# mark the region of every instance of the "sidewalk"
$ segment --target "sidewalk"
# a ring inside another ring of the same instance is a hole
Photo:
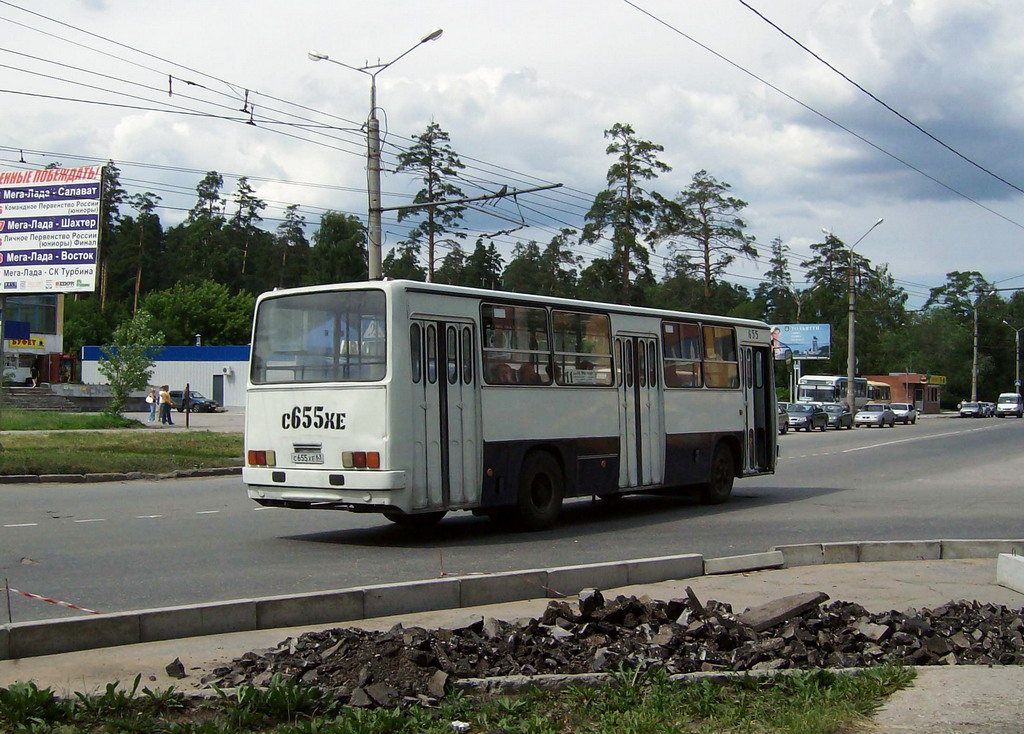
[[[138,420],[148,429],[169,431],[202,430],[220,432],[244,432],[245,412],[242,408],[229,409],[214,413],[194,413],[186,414],[173,409],[171,415],[173,425],[169,426],[159,423],[159,418],[152,423],[148,422],[148,413],[129,413],[124,416]]]
[[[668,599],[685,596],[689,586],[703,602],[712,599],[730,603],[736,611],[788,595],[808,591],[824,591],[832,600],[855,601],[871,611],[934,607],[951,600],[967,599],[1019,608],[1024,607],[1024,595],[995,584],[995,559],[979,559],[831,564],[693,578],[604,590],[606,597],[622,594]],[[384,631],[399,622],[407,626],[458,627],[488,616],[508,620],[542,614],[548,598],[493,605],[383,617],[340,624],[283,628],[163,641],[0,662],[0,687],[28,678],[62,692],[96,692],[112,681],[131,682],[138,673],[147,687],[197,691],[202,674],[251,650],[269,647],[307,631],[347,625]],[[1024,667],[959,666],[918,668],[915,686],[894,696],[877,715],[869,732],[981,732],[1010,733],[1024,730]],[[177,657],[184,663],[188,677],[180,681],[169,678],[163,669]]]

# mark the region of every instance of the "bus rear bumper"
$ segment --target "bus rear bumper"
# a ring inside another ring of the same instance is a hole
[[[258,467],[243,467],[242,478],[247,485],[250,498],[258,501],[263,499],[307,503],[349,503],[365,506],[387,506],[396,504],[395,492],[405,489],[408,475],[405,471],[332,471],[301,469],[281,469]]]

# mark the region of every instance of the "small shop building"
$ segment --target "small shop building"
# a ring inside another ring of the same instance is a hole
[[[940,413],[941,391],[946,383],[946,377],[942,375],[936,375],[928,373],[914,373],[904,372],[885,375],[865,375],[866,379],[870,382],[883,383],[889,386],[889,402],[913,403],[920,413]]]

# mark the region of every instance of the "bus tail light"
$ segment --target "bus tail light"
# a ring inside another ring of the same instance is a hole
[[[379,452],[349,451],[342,453],[342,459],[343,467],[347,469],[380,469],[380,459]]]
[[[276,466],[276,453],[272,450],[268,451],[260,450],[249,450],[247,453],[247,463],[251,466],[266,466],[271,467]]]

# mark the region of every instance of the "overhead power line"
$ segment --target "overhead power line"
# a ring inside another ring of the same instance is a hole
[[[1017,228],[1024,229],[1023,224],[997,211],[950,185],[933,176],[864,136],[778,87],[757,74],[696,39],[670,23],[642,7],[632,0],[621,0],[649,18],[716,57],[818,117],[907,168],[913,171],[959,197],[992,214]]]
[[[782,28],[744,0],[736,0],[804,51],[877,103],[924,135],[977,169],[985,173],[1020,193],[1024,193],[1024,189],[1011,182],[970,158],[925,129],[841,71]]]

